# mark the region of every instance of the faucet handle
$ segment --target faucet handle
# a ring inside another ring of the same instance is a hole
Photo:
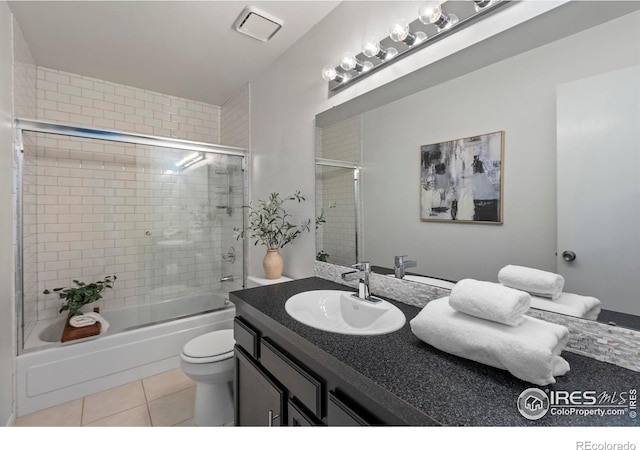
[[[361,261],[363,262],[359,262],[351,266],[353,268],[355,268],[365,272],[369,272],[371,271],[371,267],[370,262],[366,261]]]
[[[395,267],[400,267],[402,266],[404,262],[404,258],[408,257],[408,255],[400,255],[394,257],[394,263]]]

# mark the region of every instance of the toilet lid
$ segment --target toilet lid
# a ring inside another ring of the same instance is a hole
[[[183,349],[183,355],[194,358],[208,358],[232,352],[234,347],[235,342],[232,329],[222,330],[207,333],[193,339],[186,344]]]

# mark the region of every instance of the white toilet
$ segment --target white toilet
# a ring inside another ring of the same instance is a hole
[[[235,342],[232,329],[211,332],[197,337],[186,343],[180,355],[182,371],[196,382],[196,393],[194,417],[194,426],[218,426],[230,424],[233,420],[233,410],[234,346]],[[254,287],[290,281],[289,277],[282,277],[276,280],[271,280],[255,277],[247,277],[247,287]]]
[[[233,420],[233,410],[234,344],[233,329],[226,329],[212,332],[199,336],[186,343],[180,355],[181,359],[181,370],[196,382],[196,392],[194,418],[194,426],[220,426],[230,424]]]

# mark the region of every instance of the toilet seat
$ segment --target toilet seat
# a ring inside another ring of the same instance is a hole
[[[233,357],[235,342],[232,329],[211,332],[197,337],[188,342],[185,345],[181,353],[182,360],[189,363],[200,364],[211,363],[228,359]]]

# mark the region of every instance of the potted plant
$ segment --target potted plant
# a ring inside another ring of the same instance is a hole
[[[294,225],[290,221],[291,216],[285,207],[286,202],[301,202],[306,200],[299,190],[294,193],[282,198],[279,193],[274,192],[265,200],[259,200],[257,209],[251,208],[248,225],[244,231],[237,232],[237,239],[248,237],[255,240],[254,245],[261,244],[267,247],[267,251],[263,263],[263,267],[266,279],[276,279],[282,276],[283,261],[279,250],[294,240],[305,231],[310,231],[311,218],[298,225]]]
[[[57,293],[60,299],[65,300],[58,313],[68,311],[70,316],[79,315],[83,314],[81,308],[85,305],[92,303],[101,299],[102,297],[101,293],[106,289],[112,289],[113,284],[117,278],[115,274],[106,277],[102,280],[87,284],[77,280],[72,281],[77,286],[68,288],[64,287],[56,288],[52,290],[47,289],[42,292],[45,294]]]

